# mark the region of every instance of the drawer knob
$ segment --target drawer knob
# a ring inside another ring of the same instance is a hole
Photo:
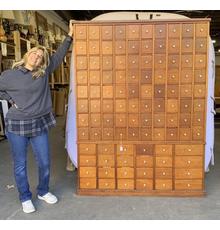
[[[133,122],[135,122],[135,119],[132,119]]]
[[[94,49],[97,47],[93,46],[93,50]]]
[[[161,90],[158,90],[158,93],[161,93]]]
[[[184,119],[184,122],[187,122],[187,119]]]
[[[175,90],[171,90],[172,93],[175,93]]]
[[[186,73],[185,78],[188,78],[190,76],[187,74]]]
[[[186,29],[186,32],[189,32],[190,30],[191,29]]]
[[[170,136],[174,136],[173,132],[172,134],[171,132]]]
[[[95,133],[95,136],[99,135],[97,134],[99,133]]]
[[[135,136],[135,133],[132,133],[132,136]]]
[[[110,31],[105,31],[106,34],[110,33],[108,32]]]
[[[121,90],[118,92],[121,94],[124,92]]]
[[[201,63],[204,61],[201,59],[198,61]]]
[[[177,62],[174,60],[172,60],[173,65],[175,63]]]
[[[197,136],[200,136],[200,133],[197,133]]]
[[[148,133],[145,133],[145,136],[148,136]]]
[[[83,61],[80,61],[80,64],[83,64]]]
[[[159,45],[160,48],[164,47],[162,46],[164,45]]]
[[[174,34],[176,31],[176,29],[173,29]]]
[[[147,49],[150,47],[147,45],[144,47]]]
[[[162,62],[162,60],[159,60],[160,65]]]
[[[82,34],[84,32],[81,31],[78,33]]]
[[[187,133],[182,134],[185,136],[187,136]]]
[[[124,175],[127,175],[127,172],[124,172]]]
[[[122,119],[118,120],[121,122],[122,122]]]
[[[144,182],[143,186],[146,187],[146,184]]]
[[[146,172],[144,172],[143,175],[146,175]]]
[[[173,104],[170,106],[173,108],[176,106]]]
[[[190,152],[193,150],[190,148],[187,150]]]
[[[192,162],[189,160],[186,162],[189,164]]]
[[[89,173],[89,171],[86,171],[87,176]]]
[[[122,46],[119,46],[119,49],[122,49]]]
[[[163,171],[162,175],[166,175],[165,171],[164,173]]]
[[[171,119],[169,120],[172,122],[175,120]]]
[[[145,165],[147,163],[145,159],[143,162]]]
[[[108,149],[106,148],[104,150],[106,153]]]
[[[197,121],[200,122],[202,120],[198,118]]]
[[[167,162],[164,160],[161,162],[164,164]]]
[[[201,44],[200,43],[200,47],[203,47],[205,45]]]
[[[164,31],[161,29],[160,28],[159,33],[162,33]]]
[[[137,31],[133,30],[132,29],[132,33],[135,33]]]
[[[162,105],[158,105],[158,108],[162,107],[160,106]]]
[[[147,33],[150,31],[147,29],[144,31]]]
[[[122,64],[122,61],[118,62],[121,64]]]
[[[201,104],[198,104],[199,109],[201,106]]]
[[[108,60],[107,62],[106,60],[106,64],[109,64]]]
[[[132,49],[135,49],[135,46],[132,46]]]
[[[109,172],[105,171],[105,175],[109,174],[107,173]]]
[[[157,77],[160,79],[162,79],[162,76],[160,75]]]
[[[145,63],[148,64],[149,63],[146,59]]]
[[[205,30],[202,28],[201,27],[200,32],[203,32]]]
[[[166,187],[166,184],[161,185],[164,187]]]
[[[86,186],[89,186],[91,184],[88,182],[87,181]]]
[[[187,63],[190,61],[187,59],[184,61]]]
[[[133,60],[132,63],[135,64],[137,62]]]
[[[191,175],[190,171],[189,173],[188,171],[187,175]]]
[[[86,162],[87,163],[90,161],[87,159]]]
[[[107,136],[110,136],[110,133],[107,133]]]
[[[158,137],[159,136],[162,134],[158,133]]]
[[[199,77],[200,78],[202,78],[204,76],[200,74]]]
[[[187,187],[190,187],[192,185],[188,184],[187,183]]]
[[[189,47],[191,46],[188,44],[186,44],[187,49]]]
[[[189,90],[186,89],[185,92],[187,93]]]
[[[145,108],[148,108],[148,105],[145,105]]]
[[[132,77],[132,79],[135,79],[136,78],[134,74]]]
[[[135,92],[135,90],[132,90],[133,95]]]
[[[124,164],[127,164],[127,161],[125,159]]]
[[[108,183],[105,183],[105,186],[108,186]]]
[[[158,123],[159,122],[162,120],[158,119]]]
[[[172,75],[173,80],[175,77],[175,75]]]
[[[86,148],[86,151],[90,150],[88,149],[90,148]]]
[[[146,152],[146,149],[144,147],[143,151]]]
[[[106,158],[105,163],[108,163],[108,160]]]
[[[167,150],[164,148],[161,150],[164,152]]]
[[[120,35],[123,31],[121,30],[119,31]]]
[[[188,105],[186,103],[185,108],[188,108]]]
[[[136,108],[136,106],[134,105],[132,105],[132,108]]]
[[[85,136],[85,133],[83,131],[82,136]]]
[[[127,187],[127,184],[125,182],[124,186]]]
[[[174,48],[177,46],[174,44],[171,46]]]

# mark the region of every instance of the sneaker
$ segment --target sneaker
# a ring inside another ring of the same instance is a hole
[[[38,199],[43,200],[47,203],[52,204],[58,203],[56,202],[58,201],[57,197],[52,194],[52,193],[49,192],[47,193],[46,194],[42,196],[38,195]]]
[[[22,202],[22,204],[23,212],[27,213],[31,213],[36,211],[36,210],[31,200],[29,200]]]

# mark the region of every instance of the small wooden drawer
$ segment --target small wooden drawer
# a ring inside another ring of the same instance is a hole
[[[181,51],[183,52],[181,53],[193,53],[193,39],[189,38],[184,38],[182,41],[182,46],[180,47],[182,47]]]
[[[139,83],[139,74],[138,70],[129,70],[128,72],[127,81],[130,85],[130,83],[137,84]]]
[[[153,180],[151,179],[136,179],[136,189],[139,190],[153,190]]]
[[[96,156],[94,155],[95,156],[91,155],[93,156],[89,155],[80,155],[79,158],[79,165],[82,166],[87,166],[85,167],[91,166],[89,167],[94,166],[95,168],[96,164]]]
[[[138,140],[139,138],[139,128],[130,128],[129,126],[128,131],[128,140],[134,141],[132,140]]]
[[[91,155],[89,154],[93,155],[96,154],[96,146],[95,144],[91,144],[85,143],[87,144],[81,144],[77,145],[79,146],[79,152],[80,156],[82,154],[89,155],[87,154]]]
[[[156,156],[156,167],[169,168],[173,167],[172,166],[172,156]]]
[[[172,145],[156,145],[155,148],[155,153],[158,157],[160,155],[163,156],[172,156]]]
[[[136,158],[136,167],[139,168],[144,168],[142,167],[147,168],[152,168],[153,166],[153,156],[147,155],[137,155]]]
[[[106,167],[102,168],[98,168],[98,178],[115,178],[115,168],[109,168]]]
[[[77,43],[76,41],[75,47],[76,45],[76,50],[75,51],[77,55],[86,55],[87,53],[87,48],[86,41],[78,41]]]
[[[164,98],[165,96],[165,85],[155,85],[154,88],[154,97],[157,98]]]
[[[115,148],[114,144],[98,144],[98,154],[112,154],[113,155],[115,151],[114,148]]]
[[[173,141],[178,140],[178,129],[176,128],[167,128],[166,137],[167,140],[169,141]]]
[[[104,56],[103,54],[102,62],[102,66],[103,70],[111,70],[113,67],[113,63],[112,56],[106,56],[108,55]]]
[[[192,68],[193,66],[193,55],[182,55],[181,64],[182,68]]]
[[[203,126],[204,124],[204,114],[203,113],[199,113],[199,111],[197,114],[197,112],[193,114],[193,126]]]
[[[102,107],[103,114],[104,113],[112,113],[113,111],[113,100],[103,100]]]
[[[158,190],[172,190],[172,180],[170,179],[156,179],[155,182],[155,189]]]
[[[88,113],[88,100],[80,100],[79,98],[77,105],[77,112],[80,113]]]
[[[100,68],[100,60],[99,56],[90,56],[89,61],[89,68],[92,70],[99,70]]]
[[[100,113],[101,111],[100,104],[100,100],[90,100],[90,109],[91,113]]]
[[[104,114],[103,117],[103,127],[113,127],[114,119],[114,118],[113,114]]]
[[[92,85],[90,87],[90,98],[100,98],[101,94],[101,90],[100,86],[96,86]]]
[[[156,168],[155,171],[155,178],[158,179],[172,179],[172,168]]]
[[[204,127],[202,126],[193,126],[193,132],[192,130],[193,134],[193,140],[198,140],[196,141],[203,140],[204,140]]]
[[[115,166],[115,162],[114,155],[108,154],[101,154],[99,155],[98,156],[98,166],[101,167],[113,167]]]
[[[75,36],[76,40],[82,40],[86,39],[87,35],[86,31],[87,33],[87,27],[84,25],[77,25],[76,28],[75,32]]]
[[[156,39],[154,45],[154,53],[165,53],[166,51],[166,40],[164,39]]]
[[[164,127],[165,125],[165,114],[161,113],[163,114],[158,113],[160,114],[154,114],[153,118],[154,122],[154,127]]]
[[[189,140],[187,141],[191,140],[191,128],[180,128],[180,141],[184,141]]]
[[[152,67],[152,55],[145,55],[141,57],[141,69],[151,69]]]
[[[118,98],[126,98],[127,95],[126,94],[127,90],[126,92],[126,86],[124,85],[116,85],[115,88],[115,97]],[[112,85],[111,87],[113,87]]]
[[[198,84],[194,85],[194,97],[201,98],[205,98],[206,94],[206,85],[204,84],[196,85]]]
[[[176,156],[175,159],[175,167],[178,168],[201,168],[199,169],[203,168],[203,156]]]
[[[155,99],[154,102],[154,112],[156,113],[165,112],[165,99]]]
[[[128,179],[118,179],[117,181],[117,185],[118,189],[129,190],[133,190],[134,188],[134,180]]]
[[[116,55],[121,54],[125,54],[126,52],[126,42],[122,40],[123,41],[116,41],[115,44],[115,54],[118,54]]]
[[[180,49],[180,40],[178,39],[169,39],[168,46],[168,53],[179,53]]]
[[[96,176],[96,167],[80,167],[79,169],[80,177],[91,178],[97,177]]]
[[[178,155],[203,155],[204,147],[203,145],[175,145],[175,154]]]
[[[155,54],[155,58],[154,62],[155,68],[161,69],[165,69],[166,67],[166,56],[162,54]]]
[[[103,86],[102,89],[102,94],[103,98],[108,99],[112,99],[113,97],[113,86],[107,85],[105,86]]]
[[[192,95],[192,85],[186,84],[188,85],[181,85],[180,88],[180,95],[182,98],[186,97],[190,97],[191,99]]]
[[[134,168],[127,167],[123,167],[121,168],[117,168],[117,178],[134,178]]]
[[[88,80],[88,76],[87,71],[83,70],[79,71],[78,70],[76,74],[77,84],[82,85],[87,85]]]
[[[171,38],[179,38],[180,36],[180,24],[169,24],[168,27],[168,37]]]
[[[175,179],[201,179],[203,178],[203,174],[204,174],[202,169],[175,169]]]
[[[88,27],[89,35],[89,39],[94,40],[99,40],[100,36],[99,37],[100,32],[98,31],[100,31],[100,27],[95,25],[92,25]]]
[[[167,85],[167,97],[170,98],[178,98],[179,96],[179,85]]]
[[[115,135],[114,139],[119,141],[126,140],[127,140],[127,129],[125,128],[115,128]]]
[[[102,74],[102,81],[103,85],[108,84],[112,84],[113,82],[113,73],[110,69],[109,71],[103,71]]]
[[[140,42],[137,40],[131,40],[127,42],[128,48],[127,46],[128,55],[131,54],[138,54],[140,49]]]
[[[131,113],[138,113],[139,111],[139,99],[130,99],[128,102],[128,112]]]
[[[126,56],[124,55],[119,55],[121,56],[117,55],[115,57],[115,69],[118,70],[125,70],[126,68]]]
[[[195,83],[205,83],[206,81],[206,69],[204,68],[200,69],[196,69],[194,73],[194,79]]]
[[[203,188],[203,184],[202,180],[175,180],[175,190],[202,190]]]
[[[206,55],[198,54],[196,54],[195,57],[195,68],[205,68],[207,65],[207,59]]]
[[[154,73],[154,84],[165,84],[166,82],[166,74],[165,70],[157,69],[156,69]]]
[[[139,39],[140,35],[140,26],[138,25],[134,25],[134,24],[132,25],[127,25],[127,35],[128,39]]]
[[[99,41],[90,40],[89,43],[89,54],[92,55],[99,55],[100,51],[100,45]]]
[[[180,112],[183,113],[191,113],[192,107],[192,101],[189,99],[181,99],[180,102]]]
[[[139,155],[153,155],[154,153],[154,145],[148,144],[137,144],[136,147],[136,154]]]
[[[77,86],[77,97],[80,98],[88,98],[88,87],[86,86]]]
[[[148,179],[152,179],[153,177],[153,168],[136,168],[136,178],[140,179],[143,178]]]
[[[128,126],[131,127],[139,127],[139,118],[138,114],[128,114]]]
[[[116,70],[115,73],[115,83],[118,84],[125,84],[126,83],[126,79],[125,75],[126,77],[125,71]]]
[[[103,136],[102,139],[105,140],[113,140],[114,138],[114,132],[113,128],[103,128],[103,134],[102,132]]]
[[[181,83],[184,84],[192,84],[193,78],[193,69],[191,68],[187,69],[182,69],[181,74]]]
[[[146,128],[141,128],[141,134],[140,132],[141,138],[142,141],[147,141],[152,140],[152,128],[150,127]]]
[[[150,99],[148,100],[140,100],[140,109],[141,113],[148,113],[152,111],[152,100]]]
[[[128,58],[128,69],[138,69],[139,67],[139,56],[137,55],[129,55]]]
[[[208,23],[197,23],[196,26],[196,37],[207,37],[208,35],[208,29],[209,31]]]
[[[193,37],[194,33],[194,25],[189,23],[184,23],[182,26],[182,37]]]
[[[141,118],[140,123],[141,127],[151,127],[152,125],[152,114],[151,113],[147,113],[145,114],[141,114],[140,120]]]
[[[105,40],[112,40],[113,35],[111,34],[113,34],[112,27],[113,26],[102,26],[102,39]]]
[[[153,25],[141,25],[141,37],[142,39],[151,38],[153,37]]]
[[[99,179],[98,182],[98,188],[101,189],[107,189],[105,190],[110,189],[115,189],[115,180],[113,179]]]
[[[141,43],[141,53],[144,54],[152,54],[153,48],[153,40],[151,39],[147,39],[149,40],[142,40]]]
[[[167,29],[166,25],[160,24],[158,24],[154,26],[154,30],[155,38],[166,38],[166,35]]]
[[[132,155],[125,155],[121,156],[123,155],[118,155],[117,158],[117,167],[133,167],[134,165],[134,160]]]
[[[191,114],[183,113],[181,113],[180,116],[180,127],[191,127]]]
[[[91,128],[90,131],[90,139],[93,140],[101,140],[101,135],[102,137],[101,133],[102,133],[100,128]]]
[[[179,70],[177,69],[168,69],[167,78],[168,85],[169,84],[178,84],[179,82]]]
[[[166,126],[169,127],[178,127],[178,114],[176,113],[167,113],[166,118]]]
[[[205,99],[194,99],[193,106],[193,111],[196,112],[204,112],[205,110]]]
[[[90,84],[100,84],[100,72],[98,71],[92,70],[94,71],[90,71],[89,74],[89,80]]]
[[[168,58],[168,68],[171,69],[175,69],[179,68],[179,55],[169,55]]]
[[[89,135],[88,128],[78,128],[78,139],[81,140],[88,140],[89,139]]]
[[[207,53],[207,38],[196,38],[196,42],[195,45],[196,43],[195,52],[198,53]]]
[[[118,113],[126,113],[127,112],[127,108],[126,99],[120,99],[122,100],[116,99],[115,102],[115,112]]]
[[[126,35],[126,29],[125,25],[116,25],[115,28],[115,39],[118,40],[124,40]]]
[[[80,189],[96,189],[96,178],[80,178],[80,184],[79,182],[80,186]]]
[[[141,84],[151,84],[152,82],[152,71],[150,70],[142,70],[141,73]]]
[[[112,55],[113,51],[112,45],[112,41],[102,41],[102,54],[105,55]]]
[[[148,84],[150,85],[144,84],[142,85],[141,86],[141,98],[152,98],[152,85]]]
[[[124,154],[122,155],[127,154],[132,154],[133,156],[134,152],[134,145],[130,145],[124,144],[122,145],[117,145],[117,154]]]
[[[167,112],[170,113],[177,113],[179,108],[179,101],[176,99],[168,99],[167,102]]]
[[[116,114],[115,117],[115,126],[118,127],[127,127],[127,114],[123,113],[125,114]]]
[[[165,132],[164,128],[154,128],[153,131],[153,140],[158,141],[165,140]]]
[[[78,114],[78,127],[87,127],[88,125],[89,119],[88,118],[88,114]]]

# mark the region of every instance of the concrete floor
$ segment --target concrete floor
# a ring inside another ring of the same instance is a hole
[[[61,220],[98,220],[103,219],[107,220],[118,219],[120,220],[125,219],[138,220],[142,219],[149,220],[173,220],[177,219],[186,220],[209,220],[220,219],[220,143],[216,141],[220,139],[220,127],[215,129],[216,136],[215,153],[215,166],[211,168],[209,173],[206,174],[206,186],[207,196],[200,198],[184,198],[162,197],[125,197],[79,196],[75,194],[76,180],[76,172],[72,172],[66,171],[66,152],[64,148],[63,127],[63,121],[62,117],[57,117],[57,127],[51,130],[50,134],[52,153],[52,164],[50,188],[52,192],[58,196],[59,202],[53,206],[36,199],[37,171],[31,150],[29,150],[29,155],[28,164],[30,185],[33,193],[33,203],[35,204],[37,211],[31,214],[26,214],[22,211],[18,196],[16,189],[13,185],[15,185],[12,168],[12,160],[9,151],[8,144],[6,140],[0,142],[0,219],[17,220],[30,220],[34,219],[39,220],[48,219]]]

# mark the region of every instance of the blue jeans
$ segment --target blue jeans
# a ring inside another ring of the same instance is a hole
[[[14,173],[20,200],[22,202],[29,200],[33,196],[29,189],[29,186],[27,174],[27,148],[30,141],[35,158],[37,162],[39,173],[39,183],[37,189],[37,194],[41,196],[45,195],[49,190],[50,165],[50,156],[48,136],[48,132],[46,131],[41,133],[41,135],[33,137],[27,137],[18,135],[8,132],[7,136],[9,143],[14,162]]]

